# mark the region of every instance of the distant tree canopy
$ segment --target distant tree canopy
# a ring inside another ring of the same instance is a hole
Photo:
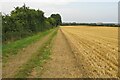
[[[25,6],[25,4],[21,7],[16,7],[15,10],[11,11],[10,15],[2,15],[2,26],[3,24],[2,31],[2,37],[3,41],[2,39],[3,43],[4,41],[13,40],[11,41],[15,40],[20,39],[29,35],[32,35],[34,33],[44,31],[51,28],[56,27],[62,24],[61,17],[59,14],[53,14],[48,18],[47,19],[44,15],[44,12],[40,10],[30,9],[30,8]]]
[[[120,27],[120,24],[117,24],[111,23],[112,24],[108,23],[78,23],[75,22],[71,23],[63,23],[60,25],[65,26],[78,26],[82,25],[93,26],[102,26],[115,27]]]

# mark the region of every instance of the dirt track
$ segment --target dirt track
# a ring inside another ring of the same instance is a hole
[[[26,63],[30,58],[31,60],[32,55],[41,47],[42,47],[43,44],[48,40],[50,35],[48,35],[44,37],[40,40],[30,45],[22,50],[16,55],[11,57],[6,64],[3,65],[2,74],[3,78],[13,78],[15,74],[19,71],[20,67]]]
[[[68,43],[65,38],[63,34],[59,29],[56,37],[53,43],[52,54],[50,57],[51,58],[48,62],[47,60],[47,63],[43,65],[42,73],[36,75],[38,76],[36,77],[47,78],[75,78],[75,77],[77,78],[83,76],[79,73],[82,73],[80,72],[75,59],[73,54],[71,50],[69,45],[68,44]],[[36,72],[35,73],[40,73],[38,72],[40,71]],[[35,75],[34,76],[35,78]]]

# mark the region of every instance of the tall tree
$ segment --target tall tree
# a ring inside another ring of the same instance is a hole
[[[54,18],[56,22],[56,26],[63,24],[62,23],[61,17],[60,14],[53,14],[52,13],[51,18]]]

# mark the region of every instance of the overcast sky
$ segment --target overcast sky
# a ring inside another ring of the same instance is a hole
[[[62,17],[63,22],[79,22],[83,23],[87,22],[91,23],[89,22],[107,22],[114,23],[112,22],[117,23],[118,21],[118,1],[120,0],[58,0],[60,1],[54,0],[18,0],[20,1],[14,0],[1,0],[0,2],[1,4],[0,9],[2,13],[9,14],[12,9],[13,11],[14,7],[18,6],[22,6],[24,3],[31,8],[38,9],[39,9],[45,12],[45,16],[47,17],[50,16],[50,15],[55,13],[59,13]]]

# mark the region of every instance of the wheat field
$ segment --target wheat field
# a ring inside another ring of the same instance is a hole
[[[67,39],[70,45],[76,59],[80,69],[82,72],[83,77],[87,77],[96,78],[94,77],[101,78],[110,78],[117,77],[118,69],[118,28],[114,27],[99,27],[93,26],[95,27],[89,26],[61,26],[61,31],[63,32]]]

